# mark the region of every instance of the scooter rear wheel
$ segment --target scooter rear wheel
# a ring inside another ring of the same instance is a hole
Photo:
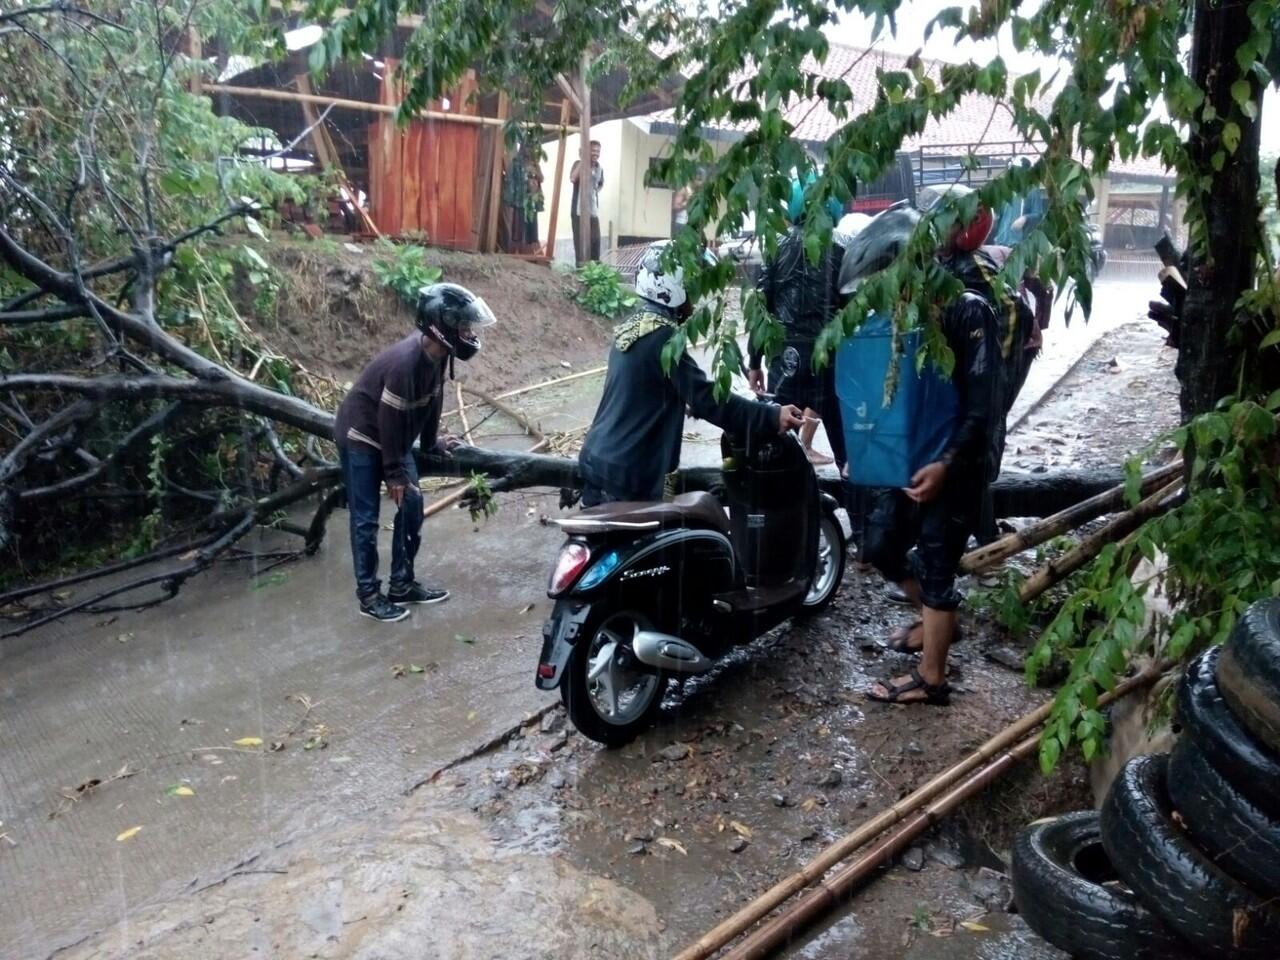
[[[610,747],[619,747],[629,743],[652,724],[667,685],[667,677],[636,661],[630,646],[636,633],[651,626],[646,618],[632,611],[615,611],[591,624],[575,647],[560,685],[561,696],[570,720],[584,736]]]
[[[801,616],[812,616],[826,609],[838,591],[844,575],[847,551],[846,539],[838,518],[824,510],[819,523],[819,556],[809,590],[801,609]]]

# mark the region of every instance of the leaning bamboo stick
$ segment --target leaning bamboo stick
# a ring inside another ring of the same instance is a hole
[[[795,894],[819,881],[833,867],[880,834],[938,796],[961,778],[1018,742],[1043,723],[1052,710],[1052,703],[1047,703],[1014,722],[959,762],[941,773],[849,834],[827,847],[805,866],[778,883],[711,930],[676,956],[674,960],[704,960],[730,942]],[[1099,704],[1111,702],[1155,680],[1164,670],[1164,664],[1159,664],[1120,684],[1111,692],[1099,697]]]
[[[961,558],[961,572],[971,573],[983,570],[1115,510],[1124,504],[1125,484],[1120,484],[1115,487],[968,553]],[[1182,473],[1183,462],[1179,459],[1144,476],[1140,489],[1142,496],[1147,496]]]
[[[540,389],[558,385],[591,376],[599,375],[607,370],[607,366],[599,366],[594,368],[551,380],[528,385],[497,395],[491,399],[498,400],[507,399]],[[441,417],[445,418],[460,414],[460,409],[446,411]],[[470,404],[475,407],[480,404]]]
[[[1037,748],[1039,737],[1034,733],[967,778],[956,787],[921,811],[831,878],[822,882],[796,904],[761,928],[725,955],[723,960],[762,960],[791,939],[794,935],[842,902],[881,866],[907,847],[918,836],[965,801],[989,786]]]
[[[465,408],[462,403],[461,393],[464,392],[478,399],[513,420],[523,428],[528,436],[533,437],[535,441],[541,441],[545,439],[544,435],[540,429],[532,423],[524,413],[508,404],[498,397],[494,397],[478,389],[469,387],[465,388],[460,387],[458,412],[465,424]]]
[[[1182,485],[1183,481],[1180,477],[1139,503],[1136,507],[1117,516],[1096,532],[1083,540],[1064,555],[1046,563],[1031,574],[1019,587],[1019,600],[1024,604],[1036,598],[1096,557],[1107,545],[1123,539],[1149,519],[1162,513],[1171,506],[1171,498]]]
[[[463,428],[463,437],[467,443],[473,445],[472,430],[465,411],[465,407],[463,399],[463,388],[461,382],[455,382],[457,403],[460,416]]]

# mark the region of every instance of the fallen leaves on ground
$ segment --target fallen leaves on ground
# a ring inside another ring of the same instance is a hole
[[[166,788],[165,793],[167,796],[178,797],[190,797],[195,795],[194,790],[189,786],[182,784],[173,784]]]
[[[240,747],[254,747],[261,746],[263,742],[260,737],[252,736],[246,736],[233,741],[233,745]]]
[[[139,825],[127,829],[118,834],[116,837],[116,842],[125,842],[131,839],[139,833],[144,828]]]
[[[679,841],[666,837],[660,837],[655,841],[659,845],[674,850],[685,856],[689,855],[687,849]]]

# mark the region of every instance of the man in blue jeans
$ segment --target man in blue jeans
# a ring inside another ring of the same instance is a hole
[[[423,449],[449,448],[448,439],[438,438],[446,365],[451,376],[454,359],[471,360],[481,348],[474,332],[497,321],[484,301],[457,284],[439,283],[421,288],[416,315],[417,331],[380,353],[368,364],[339,408],[335,429],[349,505],[352,554],[360,614],[384,622],[396,622],[410,615],[405,605],[439,603],[449,597],[447,590],[421,585],[414,577],[414,562],[421,540],[423,503],[413,449],[416,440]],[[382,483],[397,509],[393,526],[391,576],[387,595],[379,590],[377,538]]]

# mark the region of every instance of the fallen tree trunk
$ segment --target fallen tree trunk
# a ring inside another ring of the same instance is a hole
[[[468,447],[462,447],[447,455],[418,452],[419,471],[425,475],[464,476],[477,472],[490,479],[495,493],[530,487],[545,487],[555,489],[580,489],[582,480],[577,461],[566,457]],[[993,485],[996,516],[1049,516],[1123,484],[1125,479],[1123,467],[1094,471],[1064,470],[1051,473],[1002,475]],[[717,493],[723,486],[723,475],[717,467],[690,467],[677,470],[674,479],[674,492],[679,493],[699,490]],[[823,490],[841,499],[844,491],[843,481],[833,476],[820,478],[819,483]]]

